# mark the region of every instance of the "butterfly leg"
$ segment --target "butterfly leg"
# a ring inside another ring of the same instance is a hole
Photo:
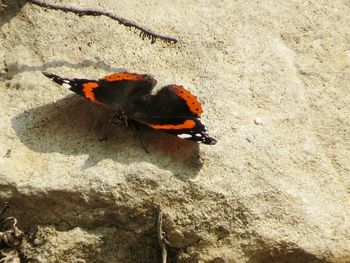
[[[139,129],[141,125],[137,122],[132,120],[128,120],[128,124],[130,128],[131,127],[133,131],[134,137],[134,138],[137,137],[142,147],[146,153],[150,153],[149,152],[144,143],[142,139],[142,135],[140,135]]]
[[[116,111],[113,115],[111,121],[111,123],[120,127],[120,126],[124,128],[131,127],[133,131],[134,137],[137,137],[142,147],[146,153],[149,153],[143,142],[142,137],[140,136],[138,131],[139,131],[140,124],[138,122],[131,120],[128,119],[124,111]]]

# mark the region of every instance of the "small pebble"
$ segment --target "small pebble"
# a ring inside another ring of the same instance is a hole
[[[40,245],[41,244],[41,240],[37,238],[34,240],[34,244],[36,245]]]
[[[262,119],[258,117],[257,116],[254,120],[254,123],[257,125],[262,125],[263,123]]]

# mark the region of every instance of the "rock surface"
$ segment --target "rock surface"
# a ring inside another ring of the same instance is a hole
[[[130,30],[107,18],[78,16],[40,8],[25,1],[7,1],[7,11],[0,13],[0,202],[10,201],[11,211],[27,234],[23,253],[34,262],[160,262],[160,250],[156,236],[157,206],[162,205],[164,209],[164,229],[171,246],[169,262],[250,262],[350,262],[350,6],[349,0],[319,1],[278,1],[221,1],[123,0],[119,1],[75,0],[56,2],[83,8],[96,8],[113,12],[159,32],[179,37],[179,42],[174,45],[142,40]],[[115,127],[109,123],[109,113],[57,86],[39,72],[46,71],[66,76],[97,78],[122,68],[134,72],[154,74],[159,86],[171,83],[182,84],[199,97],[204,109],[204,120],[211,134],[220,141],[214,146],[196,145],[151,131],[145,131],[142,137],[150,154],[146,153],[131,130]]]

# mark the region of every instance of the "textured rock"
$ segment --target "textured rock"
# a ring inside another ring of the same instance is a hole
[[[106,18],[82,17],[42,9],[25,2],[8,2],[7,11],[0,13],[0,92],[1,96],[0,147],[0,202],[9,201],[12,207],[10,212],[18,218],[20,227],[28,232],[23,253],[36,262],[159,262],[160,254],[156,236],[157,205],[164,207],[164,229],[171,245],[170,256],[180,262],[350,262],[350,91],[350,1],[170,1],[87,1],[60,1],[72,6],[97,8],[114,12],[163,33],[176,36],[181,40],[175,45],[143,41],[131,31]],[[220,140],[216,146],[199,146],[151,131],[145,131],[143,138],[150,153],[146,153],[131,131],[113,126],[109,123],[110,113],[73,95],[49,81],[39,72],[48,71],[66,76],[98,78],[121,68],[134,72],[154,74],[160,86],[171,83],[182,84],[199,97],[204,107],[204,120],[213,136]]]

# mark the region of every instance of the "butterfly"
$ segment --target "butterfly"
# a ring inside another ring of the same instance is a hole
[[[125,72],[115,73],[101,78],[97,80],[93,80],[81,78],[64,78],[51,73],[43,72],[44,75],[57,83],[94,103],[99,104],[112,110],[124,118],[151,128],[169,133],[175,135],[180,138],[210,145],[216,144],[217,140],[213,138],[208,134],[207,129],[200,119],[201,115],[203,111],[200,103],[194,95],[182,86],[173,84],[162,87],[156,94],[151,93],[157,82],[151,75]]]

